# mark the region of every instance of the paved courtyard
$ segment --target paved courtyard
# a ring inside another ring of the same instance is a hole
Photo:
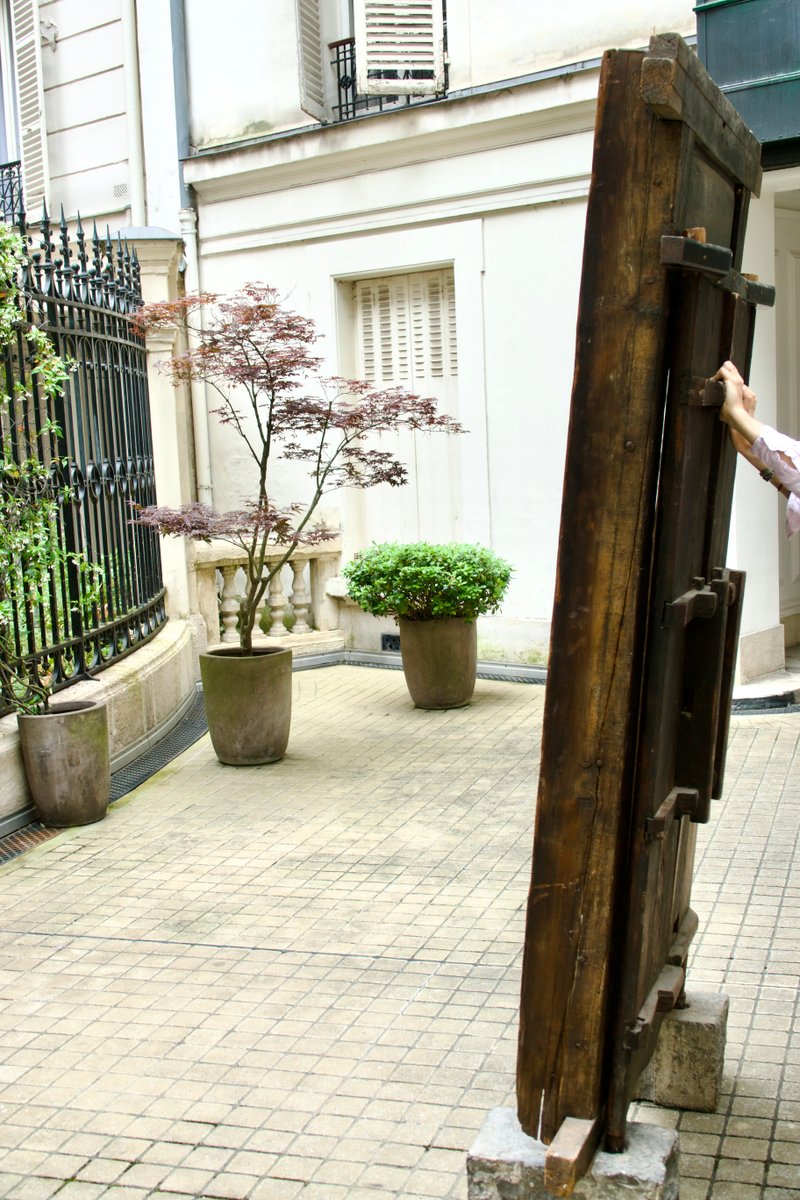
[[[438,714],[413,709],[400,672],[341,666],[295,674],[295,713],[289,754],[281,764],[238,770],[219,765],[205,737],[112,809],[104,823],[65,833],[0,867],[0,1200],[138,1200],[155,1196],[272,1200],[433,1200],[466,1196],[465,1153],[491,1107],[513,1104],[519,970],[544,688],[480,679],[470,708]],[[797,1011],[800,902],[798,751],[800,713],[733,718],[726,795],[701,833],[694,901],[702,925],[690,974],[691,989],[728,991],[731,1001],[724,1094],[718,1114],[702,1115],[647,1108],[640,1118],[681,1127],[682,1198],[691,1200],[783,1200],[800,1197],[800,1016]]]

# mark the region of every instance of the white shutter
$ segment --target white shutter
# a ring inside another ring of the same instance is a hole
[[[12,0],[13,36],[20,132],[20,153],[22,168],[25,213],[37,218],[43,202],[49,204],[49,184],[41,56],[40,26],[37,0]]]
[[[321,122],[325,120],[325,104],[319,0],[296,0],[296,7],[300,88],[300,106],[304,112]]]
[[[355,285],[357,332],[358,374],[377,385],[405,384],[417,389],[424,381],[457,377],[457,369],[454,281],[452,269],[357,281]]]
[[[356,327],[356,374],[378,387],[401,385],[420,396],[436,396],[443,411],[458,417],[459,404],[455,336],[455,301],[453,269],[441,269],[360,280],[353,284]],[[364,540],[426,540],[445,542],[461,540],[462,485],[459,439],[427,436],[420,432],[405,431],[386,436],[385,447],[404,463],[408,472],[408,485],[383,502],[371,501],[360,510]]]
[[[444,288],[443,301],[446,326],[445,349],[445,374],[451,378],[457,378],[458,372],[456,314],[454,272],[451,270],[444,273]]]
[[[354,11],[356,49],[357,91],[362,95],[436,94],[444,89],[444,68],[442,0],[355,0]]]
[[[408,287],[406,276],[396,276],[383,279],[369,279],[356,282],[358,374],[375,385],[408,384],[411,380]]]

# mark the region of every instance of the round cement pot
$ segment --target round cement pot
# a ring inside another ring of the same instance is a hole
[[[260,647],[248,656],[243,656],[238,646],[216,648],[200,655],[200,669],[210,736],[217,757],[223,763],[236,766],[270,763],[283,758],[288,742],[291,718],[292,690],[292,654],[289,648]]]
[[[444,709],[465,706],[470,700],[474,690],[477,662],[477,627],[475,621],[469,622],[461,618],[445,618],[423,621],[409,621],[402,618],[399,621],[401,654],[407,687],[415,706],[426,709]]]
[[[61,828],[92,823],[106,817],[110,792],[110,759],[107,709],[105,704],[88,701],[72,701],[52,704],[48,712],[40,715],[18,714],[17,718],[21,747],[29,786],[39,818],[44,825]]]

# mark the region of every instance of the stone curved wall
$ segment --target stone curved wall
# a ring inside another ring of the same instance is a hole
[[[126,765],[159,741],[185,713],[195,698],[198,677],[195,627],[190,621],[171,620],[151,641],[92,680],[83,682],[59,694],[59,698],[105,700],[108,705],[112,771]],[[12,714],[0,720],[0,837],[34,818],[18,741],[16,716]]]

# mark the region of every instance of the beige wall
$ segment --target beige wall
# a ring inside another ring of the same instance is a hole
[[[128,127],[123,57],[123,36],[120,0],[105,0],[101,5],[90,0],[39,0],[39,15],[50,40],[42,48],[42,60],[49,169],[51,184],[51,205],[63,205],[69,218],[80,210],[82,217],[108,219],[113,227],[127,223],[125,215],[130,189]]]

